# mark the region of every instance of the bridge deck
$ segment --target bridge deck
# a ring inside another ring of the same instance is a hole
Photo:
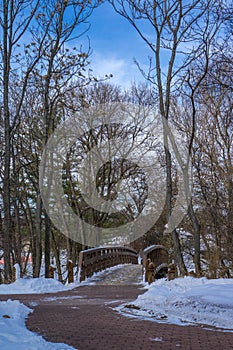
[[[85,285],[70,291],[60,293],[43,295],[31,295],[11,296],[11,299],[19,299],[34,309],[27,321],[28,328],[44,336],[48,341],[66,343],[80,350],[108,350],[112,349],[119,350],[171,350],[175,349],[192,350],[216,349],[220,350],[233,349],[233,334],[203,329],[197,326],[187,326],[183,327],[125,317],[112,309],[124,302],[133,301],[139,294],[144,292],[137,283],[141,272],[141,266],[129,266],[107,273],[103,273],[102,278],[96,278],[96,284],[91,286]]]
[[[136,285],[142,282],[142,265],[128,264],[130,265],[126,265],[123,267],[117,266],[114,268],[104,271],[92,280],[98,285]]]

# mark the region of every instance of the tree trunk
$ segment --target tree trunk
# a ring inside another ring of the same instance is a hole
[[[168,136],[165,130],[164,131],[164,143],[165,147],[166,165],[166,212],[167,224],[171,218],[172,210],[173,189],[172,182],[172,173],[171,156],[170,152],[168,148]],[[172,238],[174,250],[174,255],[175,261],[179,268],[181,276],[182,275],[187,275],[187,271],[183,258],[181,251],[181,247],[180,243],[179,236],[175,228],[173,229],[172,230]]]
[[[16,199],[17,198],[13,197],[14,215],[15,215],[14,222],[15,222],[14,227],[14,245],[15,259],[14,263],[18,263],[20,267],[20,271],[22,271],[21,266],[21,257],[22,245],[21,236],[20,221],[19,208],[19,204]]]
[[[4,259],[4,274],[5,282],[9,283],[11,280],[10,251],[11,253],[11,217],[10,208],[11,204],[10,197],[10,173],[11,151],[10,128],[9,101],[9,80],[10,64],[9,60],[10,54],[8,50],[8,1],[4,0],[4,24],[3,29],[3,67],[4,71],[3,76],[3,106],[4,128],[4,160],[3,183],[3,211],[4,215],[3,220],[3,237]]]
[[[37,199],[36,216],[35,231],[33,235],[33,277],[37,279],[40,275],[41,264],[42,254],[41,232],[42,221],[41,217],[42,211],[42,205],[41,196],[39,193]]]
[[[49,274],[50,258],[50,242],[51,228],[51,224],[49,216],[45,212],[45,240],[44,244],[45,260],[45,278],[49,278]]]
[[[59,246],[57,244],[53,230],[52,229],[51,235],[53,248],[54,256],[55,256],[57,272],[58,276],[58,280],[61,282],[63,281],[62,278],[62,273],[61,266],[60,255]]]
[[[200,252],[200,225],[198,221],[195,213],[193,209],[192,200],[191,202],[188,209],[188,213],[191,220],[194,231],[194,251],[195,251],[194,255],[194,259],[195,269],[196,272],[200,277],[201,273]]]

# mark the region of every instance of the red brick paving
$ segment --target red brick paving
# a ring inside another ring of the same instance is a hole
[[[139,294],[145,292],[137,286],[118,285],[96,285],[94,286],[82,286],[71,291],[63,292],[54,294],[34,295],[0,296],[0,300],[13,299],[18,299],[35,310],[27,320],[26,324],[29,329],[40,334],[48,341],[68,344],[79,350],[153,350],[173,350],[177,349],[188,350],[228,350],[233,349],[233,333],[213,330],[206,330],[199,326],[181,326],[171,325],[164,323],[159,323],[126,317],[111,309],[123,302],[128,302],[134,300]],[[53,296],[53,300],[48,299]]]

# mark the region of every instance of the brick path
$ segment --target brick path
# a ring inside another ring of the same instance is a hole
[[[171,350],[175,349],[190,350],[228,350],[233,349],[233,333],[216,331],[217,330],[206,330],[199,326],[179,326],[140,320],[141,319],[126,317],[111,309],[124,302],[128,302],[134,300],[139,294],[144,292],[139,286],[131,283],[127,285],[124,279],[119,273],[118,278],[110,280],[109,276],[98,280],[97,285],[89,286],[82,286],[70,291],[53,294],[33,295],[26,295],[10,296],[11,299],[19,299],[25,304],[34,309],[34,311],[27,320],[27,328],[40,334],[48,341],[66,343],[79,350],[108,350],[112,349],[119,350]],[[8,297],[1,295],[0,300],[6,299]]]

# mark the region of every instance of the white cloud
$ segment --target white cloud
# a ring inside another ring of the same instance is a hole
[[[109,81],[115,84],[120,85],[124,87],[128,87],[134,82],[142,81],[143,78],[138,68],[135,63],[131,60],[127,60],[122,58],[117,58],[112,55],[106,56],[99,53],[94,53],[91,58],[91,68],[93,69],[93,73],[97,78],[106,77],[104,76],[112,74],[113,76]]]

